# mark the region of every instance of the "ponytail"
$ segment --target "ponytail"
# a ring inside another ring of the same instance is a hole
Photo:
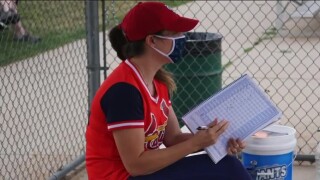
[[[117,56],[122,60],[123,60],[127,59],[123,52],[125,46],[128,42],[121,29],[117,26],[114,26],[109,33],[109,39],[111,43],[112,48],[117,52]]]
[[[167,87],[169,91],[170,96],[172,97],[173,93],[177,88],[175,83],[173,77],[172,73],[169,72],[162,68],[159,70],[158,70],[155,76],[156,79],[164,83]]]
[[[117,52],[117,56],[122,60],[124,60],[129,59],[133,57],[142,55],[144,52],[144,45],[145,39],[137,41],[128,41],[123,32],[122,29],[121,30],[118,24],[117,26],[113,27],[109,33],[109,39],[111,43],[112,48]]]

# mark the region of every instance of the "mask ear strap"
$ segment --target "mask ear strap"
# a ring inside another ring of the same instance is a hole
[[[159,35],[155,35],[155,36],[160,38],[172,40],[172,47],[170,51],[166,56],[168,56],[174,51],[175,47],[175,40],[178,39],[185,38],[185,36],[184,35],[179,37],[173,38],[175,37],[168,37]],[[161,54],[165,55],[165,53],[161,52]],[[159,53],[159,50],[158,51]]]
[[[156,37],[164,39],[169,39],[173,40],[175,38],[163,36],[159,35],[155,35]]]
[[[168,54],[166,54],[154,47],[150,46],[150,47],[159,53],[167,58],[172,62],[173,62],[171,58],[170,58]]]
[[[168,53],[169,55],[174,51],[175,47],[175,39],[173,39],[172,42],[172,46],[170,52]]]
[[[174,40],[179,39],[187,37],[184,35],[177,37],[170,37],[158,35],[154,35],[157,37],[165,39],[169,39]]]

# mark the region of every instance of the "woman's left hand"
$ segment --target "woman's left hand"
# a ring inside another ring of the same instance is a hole
[[[232,155],[233,154],[237,154],[237,153],[242,151],[245,147],[245,143],[239,139],[235,139],[237,140],[231,138],[228,142],[228,148],[227,146],[228,154]]]

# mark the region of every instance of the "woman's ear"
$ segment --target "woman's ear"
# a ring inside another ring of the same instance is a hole
[[[150,45],[148,46],[154,47],[155,45],[155,37],[152,35],[148,35],[145,39],[145,44]]]

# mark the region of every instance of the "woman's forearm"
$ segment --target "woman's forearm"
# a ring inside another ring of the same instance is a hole
[[[192,136],[193,138],[193,134],[191,133],[179,133],[181,134],[177,134],[175,137],[174,136],[170,142],[170,144],[165,144],[167,148],[168,147],[169,147],[185,141],[191,138]]]
[[[198,150],[199,148],[195,146],[192,142],[192,140],[188,140],[186,139],[190,139],[190,135],[186,134],[182,134],[178,139],[182,142],[167,148],[155,150],[151,150],[143,152],[135,162],[134,160],[134,164],[128,165],[127,169],[132,176],[144,175],[152,173],[157,171],[172,164],[173,163],[181,159],[189,154],[194,152]]]

